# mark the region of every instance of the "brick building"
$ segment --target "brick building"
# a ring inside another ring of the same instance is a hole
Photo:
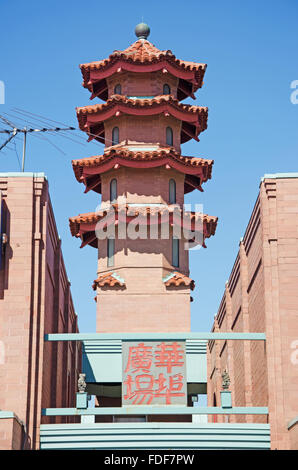
[[[55,332],[78,332],[77,320],[70,291],[70,283],[67,277],[61,250],[61,242],[58,235],[49,194],[48,183],[43,173],[0,173],[1,207],[1,243],[0,296],[0,376],[1,380],[0,399],[0,449],[35,448],[39,446],[39,428],[41,420],[41,408],[47,406],[73,406],[79,362],[79,348],[72,343],[58,344],[43,343],[44,334]],[[48,418],[43,418],[43,422],[50,422]]]
[[[123,51],[115,51],[106,59],[80,65],[84,87],[103,102],[77,108],[78,125],[87,135],[106,145],[102,154],[72,161],[75,177],[86,189],[102,195],[98,210],[69,218],[71,234],[81,240],[81,247],[92,246],[98,261],[93,288],[96,293],[97,324],[95,333],[79,334],[45,178],[42,174],[0,174],[3,203],[0,291],[0,330],[2,351],[0,407],[8,411],[0,411],[0,441],[5,448],[80,449],[214,449],[287,449],[298,447],[297,405],[295,399],[297,384],[297,329],[298,227],[296,214],[298,209],[298,174],[268,175],[261,181],[260,192],[224,293],[211,333],[190,332],[190,303],[194,284],[189,271],[189,243],[204,245],[216,232],[217,217],[184,210],[184,194],[201,188],[211,178],[213,161],[181,154],[181,144],[199,136],[207,128],[208,108],[181,103],[202,87],[206,64],[178,60],[171,51],[161,51],[147,40],[151,28],[141,22],[136,28],[137,41]],[[82,373],[77,394],[75,384],[80,371],[80,343],[83,350]],[[195,406],[198,394],[208,396],[208,406]],[[95,397],[91,406],[88,394]]]
[[[93,191],[101,195],[101,204],[96,211],[70,217],[70,233],[81,241],[81,247],[92,246],[98,261],[95,282],[97,318],[96,333],[77,335],[49,335],[48,342],[83,341],[83,370],[86,379],[77,395],[76,409],[47,408],[42,411],[45,416],[82,416],[82,423],[41,424],[40,449],[162,449],[166,447],[173,449],[270,449],[270,427],[268,423],[208,423],[206,415],[220,414],[226,418],[238,414],[267,416],[267,406],[231,407],[230,391],[221,392],[217,407],[194,406],[199,394],[207,394],[206,349],[208,339],[257,341],[262,349],[265,339],[264,333],[222,334],[190,332],[190,304],[194,282],[189,271],[189,246],[194,243],[206,247],[207,240],[215,234],[218,217],[184,210],[184,194],[201,189],[212,176],[213,160],[182,155],[182,144],[192,139],[197,141],[207,127],[208,111],[206,107],[182,103],[187,96],[195,99],[195,94],[202,86],[207,64],[180,60],[169,50],[160,50],[147,39],[150,32],[148,25],[141,23],[135,29],[137,40],[124,50],[113,52],[108,58],[80,65],[84,86],[95,100],[95,104],[76,108],[80,130],[87,133],[89,141],[95,139],[105,145],[103,154],[72,160],[76,180],[83,185],[86,193]],[[87,402],[88,394],[95,395],[95,406],[90,409]]]
[[[297,394],[298,376],[297,348],[298,342],[298,218],[298,173],[265,175],[261,181],[259,194],[243,238],[240,242],[239,250],[213,325],[213,331],[238,332],[266,332],[266,343],[231,341],[213,341],[209,343],[208,366],[208,403],[213,406],[220,401],[221,371],[227,369],[230,375],[233,406],[269,406],[269,416],[231,416],[230,421],[247,422],[264,422],[269,421],[271,430],[271,449],[281,449],[298,448],[298,426],[297,422],[298,410]],[[218,416],[217,421],[223,421],[223,417]]]

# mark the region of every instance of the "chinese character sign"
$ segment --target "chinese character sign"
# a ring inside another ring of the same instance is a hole
[[[185,348],[185,342],[171,342],[167,341],[159,342],[124,342],[122,344],[122,405],[187,405],[186,371]]]

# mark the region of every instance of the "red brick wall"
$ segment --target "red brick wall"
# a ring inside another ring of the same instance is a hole
[[[51,206],[49,206],[49,212],[47,234],[47,244],[46,257],[47,261],[46,282],[46,297],[48,300],[46,304],[47,313],[45,317],[45,334],[53,332],[61,333],[74,332],[78,332],[77,319],[74,309],[70,291],[70,284],[68,280],[61,250],[61,242],[58,236],[53,213]],[[45,342],[44,347],[44,360],[45,366],[43,370],[42,408],[53,407],[75,407],[75,402],[76,382],[80,366],[79,357],[79,348],[77,344],[61,342],[55,343],[49,342]],[[41,422],[45,423],[61,421],[66,418],[49,418],[43,417]]]
[[[4,198],[6,231],[9,239],[5,254],[4,267],[0,271],[0,339],[4,344],[4,359],[0,365],[0,378],[3,385],[0,389],[0,409],[14,412],[25,423],[33,448],[38,447],[41,407],[54,406],[55,401],[64,400],[68,390],[61,378],[71,370],[67,357],[62,355],[61,346],[57,354],[55,344],[43,343],[44,333],[64,331],[77,331],[76,320],[70,295],[69,288],[49,196],[47,180],[42,176],[33,177],[30,173],[20,176],[0,176],[0,185]],[[58,320],[59,305],[66,320],[63,330]],[[71,384],[74,399],[75,380]]]
[[[177,94],[178,78],[175,77],[168,73],[164,74],[161,70],[157,72],[143,73],[135,73],[123,72],[120,74],[115,74],[112,76],[107,78],[108,90],[109,97],[114,94],[114,89],[117,84],[121,84],[122,89],[121,91],[122,95],[133,96],[157,96],[163,94],[163,85],[168,84],[171,89],[171,93],[176,98]]]
[[[120,203],[147,203],[145,204],[158,203],[169,204],[169,183],[170,179],[174,179],[176,183],[176,203],[182,206],[184,201],[184,182],[185,176],[177,171],[173,169],[158,168],[146,169],[127,168],[123,167],[116,170],[112,170],[102,175],[102,203],[110,202],[110,181],[115,178],[117,182],[118,197],[116,202]]]
[[[166,129],[168,126],[172,128],[173,132],[173,146],[176,151],[180,152],[181,132],[181,121],[171,116],[165,116],[162,114],[158,115],[148,116],[121,115],[118,117],[111,118],[104,123],[106,144],[106,148],[112,145],[112,130],[115,126],[119,127],[119,142],[123,145],[132,145],[139,143],[151,144],[155,145],[160,144],[161,147],[167,147],[166,140]]]
[[[298,415],[297,395],[298,373],[298,365],[292,357],[293,345],[298,337],[298,300],[297,287],[298,265],[298,226],[297,222],[298,202],[298,178],[285,178],[265,178],[261,186],[261,195],[263,219],[264,247],[264,266],[267,346],[269,392],[269,400],[270,418],[274,448],[281,446],[286,449],[290,446],[287,424]]]
[[[231,379],[231,389],[233,396],[233,403],[239,406],[269,406],[269,422],[271,426],[271,444],[273,449],[290,449],[296,439],[294,430],[290,436],[287,425],[298,413],[297,395],[298,375],[298,366],[294,354],[294,349],[298,336],[298,297],[297,290],[298,268],[298,177],[280,177],[274,178],[267,178],[262,181],[260,192],[245,233],[222,301],[217,314],[214,327],[222,331],[229,331],[229,325],[222,321],[222,305],[228,302],[227,295],[231,301],[232,331],[266,332],[266,343],[254,341],[250,342],[231,341],[229,360],[217,357],[220,353],[216,345],[211,350],[209,345],[208,364],[209,384],[208,401],[212,405],[212,394],[216,387],[218,392],[218,380],[212,372],[215,363],[221,371],[227,361]],[[266,422],[266,417],[262,416],[248,417],[236,417],[236,419],[258,422]]]
[[[0,419],[0,450],[22,450],[22,449],[26,450],[28,449],[24,431],[24,427],[18,419],[14,417],[15,418],[8,418]]]

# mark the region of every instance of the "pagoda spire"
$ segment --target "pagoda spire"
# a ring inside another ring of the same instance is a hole
[[[150,34],[150,28],[147,24],[142,21],[142,22],[138,24],[135,28],[135,33],[138,39],[147,39],[147,38]]]

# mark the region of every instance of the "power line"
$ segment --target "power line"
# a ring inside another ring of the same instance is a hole
[[[67,124],[47,118],[41,115],[37,114],[24,110],[23,110],[19,108],[14,108],[12,109],[17,110],[21,113],[24,113],[41,118],[51,122],[59,124],[65,126],[67,126]]]
[[[36,121],[49,125],[49,122],[55,123],[66,126],[67,124],[63,123],[59,121],[56,121],[47,117],[18,108],[13,108],[13,111],[25,117],[26,117],[28,123],[28,114],[31,119],[32,115]],[[84,141],[83,145],[87,145],[86,141],[83,136],[79,135],[77,137]],[[85,132],[78,128],[74,128],[75,131],[82,132],[86,133]],[[98,143],[98,141],[94,142],[95,141],[91,141],[91,143],[96,144]],[[96,136],[93,134],[89,133],[89,135],[93,135]],[[70,139],[72,138],[68,137],[66,138]]]
[[[65,123],[48,118],[39,114],[33,113],[20,108],[13,108],[13,113],[2,113],[6,116],[0,115],[0,120],[10,128],[3,128],[3,123],[0,129],[0,134],[5,134],[9,136],[6,140],[0,147],[1,152],[8,145],[12,139],[17,138],[19,139],[19,134],[23,134],[23,153],[21,171],[24,171],[25,167],[27,136],[29,134],[39,138],[45,140],[57,150],[64,155],[67,154],[58,146],[45,137],[45,133],[52,135],[56,134],[65,139],[72,141],[77,144],[84,145],[88,145],[81,133],[82,132],[90,137],[95,137],[88,143],[99,144],[104,144],[109,143],[113,145],[112,139],[108,139],[92,132],[84,131],[79,128],[68,126]],[[80,133],[76,136],[85,142],[83,143],[65,134],[69,131],[74,131]],[[11,121],[15,121],[22,124],[15,124]],[[48,127],[41,127],[40,123],[45,125]],[[25,121],[25,127],[24,124],[23,118]]]
[[[31,116],[37,116],[38,118],[42,118],[42,120],[40,119],[36,119],[37,121],[44,122],[48,125],[47,121],[60,124],[61,125],[68,125],[59,121],[56,121],[41,115],[17,108],[13,108],[14,111],[19,113],[25,116],[25,118],[27,114]],[[74,130],[79,131],[85,133],[90,136],[96,137],[100,137],[97,135],[87,131],[83,131],[79,128],[74,128]],[[109,139],[105,138],[105,141],[110,142],[111,144],[113,143],[112,139]],[[98,143],[102,143],[104,142],[96,141]],[[94,143],[96,142],[92,141],[90,142]]]
[[[13,124],[4,117],[2,116],[0,116],[0,118],[3,122],[7,124],[11,127],[13,128],[15,127],[14,124]]]
[[[9,138],[0,146],[0,151],[14,138],[17,132],[16,133],[16,129],[13,129],[13,131]]]
[[[26,149],[27,133],[31,134],[37,137],[36,133],[42,133],[49,132],[53,133],[63,131],[72,131],[77,129],[71,126],[62,128],[61,127],[45,128],[47,127],[41,128],[36,128],[24,126],[23,128],[19,128],[5,117],[0,115],[0,119],[12,129],[8,129],[0,130],[0,133],[10,134],[8,138],[0,147],[0,151],[19,133],[23,133],[23,147],[22,168],[21,168],[24,173],[25,165]],[[65,155],[67,155],[61,149],[44,136],[39,135],[46,140],[58,150]]]
[[[60,147],[56,145],[49,139],[43,135],[33,134],[31,135],[39,139],[44,140],[45,140],[57,150],[64,155],[66,155],[66,154]]]
[[[28,119],[27,115],[31,116],[35,116],[43,119],[39,119],[35,118],[37,121],[45,123],[49,125],[47,121],[54,123],[55,123],[66,126],[67,124],[57,121],[54,120],[38,114],[34,113],[18,108],[13,108],[14,111],[24,116]],[[85,133],[90,136],[92,136],[98,138],[99,136],[90,132],[86,131],[83,131],[79,128],[74,128],[75,131],[79,131]],[[104,138],[105,142],[110,142],[112,145],[113,143],[112,139],[110,139]],[[95,143],[94,144],[99,143],[103,144],[103,142],[98,141],[94,142],[92,139],[91,143]],[[83,137],[82,138],[84,141]]]
[[[84,141],[84,143],[74,139],[68,136],[67,137],[62,129],[61,132],[59,135],[59,136],[78,144],[84,146],[86,145],[86,141]],[[29,120],[25,113],[20,113],[26,117],[26,125],[27,123],[34,126],[38,126],[40,124],[36,124],[36,122]],[[19,122],[20,118],[21,117],[15,115],[11,113],[10,114],[6,113],[3,113],[10,118],[13,117],[13,119],[17,119]],[[47,121],[34,118],[37,121],[39,121],[48,125],[49,125]],[[49,133],[52,134],[53,134],[54,131],[51,129],[49,129]],[[83,137],[79,136],[82,140],[84,140]],[[61,129],[59,128],[55,128],[55,130],[57,129]],[[18,111],[14,111],[17,113],[18,113]],[[53,122],[57,122],[52,120],[51,120]],[[78,130],[74,128],[73,130]]]
[[[15,139],[13,142],[15,150],[15,151],[19,165],[20,170],[21,169],[21,165],[19,157],[16,146]]]
[[[71,141],[78,144],[82,146],[86,146],[86,142],[83,143],[68,136],[66,136],[62,131],[59,135],[59,137],[61,137]],[[52,134],[52,130],[50,133]]]

